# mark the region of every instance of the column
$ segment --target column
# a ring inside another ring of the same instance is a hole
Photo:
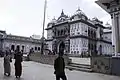
[[[119,17],[120,19],[119,13],[114,13],[113,16],[113,21],[114,25],[113,23],[114,30],[114,34],[115,42],[115,51],[116,57],[119,52],[120,54],[120,22],[119,24],[120,20]]]

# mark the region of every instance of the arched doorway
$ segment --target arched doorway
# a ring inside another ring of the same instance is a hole
[[[24,48],[25,48],[23,44],[22,46],[22,50],[24,53]]]
[[[13,50],[15,50],[15,45],[11,45],[11,50],[15,51]]]
[[[58,54],[59,52],[59,51],[64,49],[65,51],[65,44],[62,40],[58,46]]]
[[[20,51],[20,46],[18,44],[16,47],[16,50]]]

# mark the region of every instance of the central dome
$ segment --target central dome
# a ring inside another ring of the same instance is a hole
[[[74,15],[82,15],[87,16],[82,12],[83,11],[78,8],[78,11],[77,9]]]
[[[79,9],[81,8],[78,8],[71,18],[73,19],[73,18],[77,16],[79,18],[77,19],[82,18],[88,19],[84,12],[81,12],[83,11]]]

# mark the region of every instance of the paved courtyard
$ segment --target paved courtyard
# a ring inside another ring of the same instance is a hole
[[[30,61],[26,62],[25,61],[21,64],[23,64],[23,73],[20,80],[55,80],[55,75],[53,73],[54,71],[53,66],[49,65],[42,64]],[[120,80],[120,77],[107,75],[95,73],[91,73],[76,71],[72,71],[66,70],[66,74],[68,78],[68,80]],[[0,80],[16,80],[16,79],[14,75],[14,60],[11,64],[12,69],[11,76],[9,77],[5,77],[3,74],[3,58],[0,58]]]

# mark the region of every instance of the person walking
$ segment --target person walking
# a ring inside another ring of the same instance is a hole
[[[17,49],[15,55],[14,53],[15,64],[14,62],[15,70],[15,74],[16,78],[20,78],[22,73],[22,62],[21,64],[22,60],[22,55],[20,51],[18,50],[20,49]]]
[[[64,52],[64,45],[62,45],[63,46],[60,46],[58,59],[57,57],[54,62],[54,66],[55,72],[54,73],[56,76],[56,80],[60,80],[61,77],[62,79],[63,80],[67,80],[65,73],[64,69],[65,71],[65,64],[63,56]]]
[[[11,57],[8,51],[6,49],[4,57],[4,75],[6,76],[10,76],[11,70],[10,62],[12,61],[11,58]]]

